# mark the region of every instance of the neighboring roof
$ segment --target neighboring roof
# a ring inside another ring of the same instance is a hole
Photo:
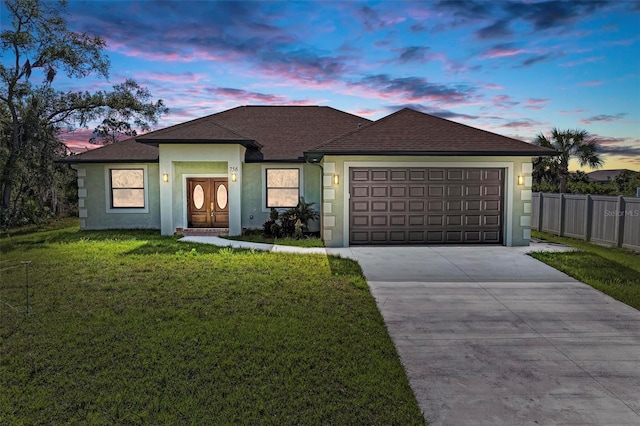
[[[600,182],[605,182],[610,180],[614,180],[620,174],[625,171],[632,171],[627,169],[614,169],[610,170],[600,170],[588,173],[587,174],[588,178],[593,181]]]
[[[311,156],[314,154],[359,155],[480,155],[505,156],[536,156],[555,155],[556,151],[461,124],[410,109],[405,108],[379,120],[324,143],[306,152]]]
[[[370,122],[370,120],[325,106],[242,106],[146,134],[136,138],[138,142],[158,144],[159,143],[225,143],[234,142],[241,143],[251,150],[247,153],[247,161],[282,161],[300,160],[304,159],[304,151],[312,148],[323,142]]]
[[[75,155],[71,155],[58,161],[64,163],[107,163],[109,162],[118,163],[159,162],[159,148],[137,142],[132,138],[125,140],[121,141]]]

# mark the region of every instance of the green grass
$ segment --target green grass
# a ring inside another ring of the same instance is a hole
[[[263,236],[261,232],[246,232],[241,236],[224,236],[223,238],[234,240],[253,242],[258,243],[273,244],[302,247],[324,247],[324,245],[320,238],[312,236],[307,236],[301,239],[287,238],[267,238]]]
[[[85,232],[68,228],[32,233],[21,233],[0,239],[2,278],[0,286],[0,299],[18,308],[17,312],[4,308],[0,330],[0,424],[338,424],[405,425],[425,424],[399,359],[357,263],[346,259],[316,255],[299,255],[232,250],[206,245],[179,243],[176,238],[159,236],[157,231]],[[24,268],[5,269],[30,259],[31,316],[24,316]]]
[[[531,253],[532,256],[565,273],[591,286],[628,305],[640,310],[640,253],[625,249],[606,247],[575,239],[555,236],[551,234],[536,232],[532,232],[532,236],[550,241],[567,245],[580,249],[580,251],[551,253],[553,252]]]

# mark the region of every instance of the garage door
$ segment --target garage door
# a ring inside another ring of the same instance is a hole
[[[350,168],[350,244],[385,244],[502,243],[504,170],[494,168]]]

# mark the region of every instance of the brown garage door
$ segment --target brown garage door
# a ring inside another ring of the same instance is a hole
[[[350,168],[350,244],[498,243],[502,242],[504,170],[494,168]]]

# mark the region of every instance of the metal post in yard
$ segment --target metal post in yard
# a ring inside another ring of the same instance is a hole
[[[23,261],[25,262],[21,262],[25,265],[26,280],[26,309],[25,313],[27,317],[31,315],[30,309],[29,296],[29,266],[31,263],[31,261]]]

